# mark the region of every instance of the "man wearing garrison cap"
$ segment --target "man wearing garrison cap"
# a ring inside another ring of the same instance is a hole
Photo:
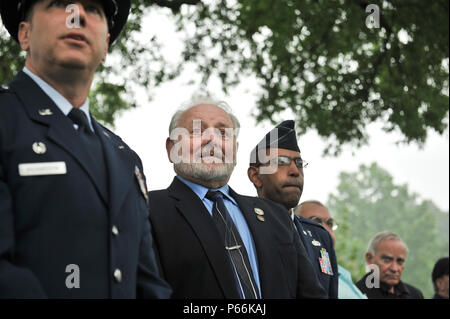
[[[26,65],[8,85],[0,85],[0,298],[169,298],[171,290],[160,277],[152,246],[151,230],[148,220],[148,201],[142,165],[138,156],[117,136],[97,122],[89,111],[89,94],[95,71],[106,57],[109,47],[117,37],[126,22],[130,7],[130,0],[92,0],[70,1],[34,0],[0,0],[0,12],[4,26],[26,54]]]
[[[293,121],[288,120],[279,124],[264,137],[251,152],[250,163],[248,170],[248,177],[255,187],[259,197],[274,201],[283,205],[290,216],[307,251],[311,262],[316,272],[321,285],[327,291],[329,298],[337,298],[338,290],[337,262],[331,238],[328,232],[320,225],[303,217],[296,216],[292,210],[297,206],[302,194],[304,181],[303,174],[304,163],[301,157]]]

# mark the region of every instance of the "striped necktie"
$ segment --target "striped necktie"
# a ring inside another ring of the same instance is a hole
[[[232,219],[225,206],[223,198],[223,194],[219,191],[210,191],[206,194],[206,198],[213,201],[213,219],[218,229],[221,238],[222,238],[225,250],[230,259],[239,292],[242,299],[260,299],[257,285],[256,285],[246,249]]]

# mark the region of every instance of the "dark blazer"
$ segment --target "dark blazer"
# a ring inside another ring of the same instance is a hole
[[[150,216],[154,238],[154,242],[163,276],[172,287],[174,298],[239,298],[230,264],[211,216],[198,196],[185,184],[175,177],[168,189],[149,192]],[[230,195],[235,199],[244,215],[254,240],[257,255],[262,298],[327,298],[324,290],[318,283],[315,273],[290,219],[281,206],[272,202],[253,197],[239,195],[230,188]],[[265,221],[256,219],[255,208],[263,209]]]
[[[141,160],[122,140],[93,119],[93,126],[102,144],[108,178],[108,196],[101,193],[85,154],[71,122],[33,80],[21,71],[7,87],[3,86],[0,93],[0,298],[99,298],[170,297],[170,289],[159,276],[152,246],[151,232],[148,220],[148,205],[138,180],[143,180]],[[36,176],[24,176],[17,170],[21,163],[65,162],[67,174]],[[80,288],[67,288],[66,279],[75,272],[65,270],[69,264],[79,267]],[[38,142],[46,147],[38,152],[32,146]],[[139,179],[135,173],[136,167],[142,175]]]
[[[319,278],[321,284],[326,291],[329,298],[338,299],[338,271],[337,260],[331,237],[327,230],[321,226],[321,225],[301,216],[295,216],[294,220],[297,230],[310,258],[312,264]],[[329,259],[332,269],[332,274],[322,271],[319,259],[324,259],[320,250],[325,249],[328,254]]]

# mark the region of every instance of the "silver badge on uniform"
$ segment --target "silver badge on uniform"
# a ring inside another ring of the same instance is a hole
[[[49,109],[42,109],[38,111],[39,113],[39,115],[44,116],[48,116],[53,115],[52,111]]]
[[[41,155],[46,153],[47,149],[45,144],[41,142],[35,142],[34,144],[33,142],[32,148],[35,153]]]

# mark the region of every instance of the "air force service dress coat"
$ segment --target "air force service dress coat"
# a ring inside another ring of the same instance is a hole
[[[227,256],[214,222],[200,198],[185,184],[175,177],[168,189],[149,192],[149,199],[151,203],[150,212],[155,247],[164,279],[170,284],[173,290],[173,297],[178,299],[191,298],[219,298],[234,299],[239,297],[235,279]],[[243,214],[253,237],[257,256],[262,298],[326,298],[325,292],[319,284],[315,273],[291,221],[284,208],[273,202],[253,197],[239,195],[230,188],[230,196],[234,198]],[[259,213],[264,212],[264,221],[258,220],[255,207]]]
[[[338,299],[338,284],[339,284],[337,260],[331,237],[327,230],[321,226],[321,225],[301,216],[294,216],[294,223],[301,239],[307,251],[314,269],[315,269],[321,284],[328,294],[329,299]]]
[[[0,93],[0,298],[130,298],[139,297],[166,298],[170,296],[170,289],[164,281],[160,279],[152,247],[151,231],[148,219],[148,205],[146,199],[145,182],[139,157],[122,140],[93,119],[92,124],[102,146],[108,179],[106,193],[100,192],[93,169],[85,155],[72,123],[34,81],[21,71],[8,87],[3,86]]]

